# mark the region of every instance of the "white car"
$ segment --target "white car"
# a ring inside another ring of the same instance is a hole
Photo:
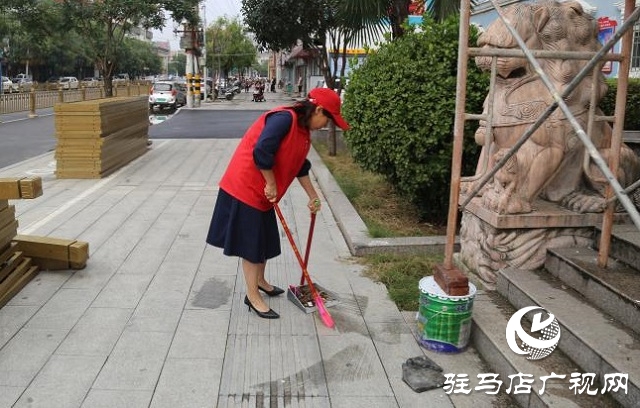
[[[152,111],[154,107],[163,108],[168,107],[174,110],[179,106],[183,106],[186,105],[186,88],[181,83],[170,81],[160,81],[154,83],[151,88],[149,98],[149,107]]]
[[[99,81],[97,78],[93,77],[86,77],[81,81],[83,86],[86,87],[95,87],[99,86]]]
[[[28,92],[32,90],[33,84],[32,80],[28,78],[16,79],[14,78],[13,82],[13,86],[14,92]]]
[[[66,90],[73,89],[78,89],[79,87],[79,82],[77,78],[76,77],[66,76],[67,77],[62,77],[60,78],[58,83],[61,88]]]
[[[12,93],[14,90],[14,85],[10,78],[5,76],[1,76],[2,82],[2,93]]]

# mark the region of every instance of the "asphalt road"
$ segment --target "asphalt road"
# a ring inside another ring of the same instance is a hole
[[[179,110],[176,114],[154,115],[149,131],[150,138],[158,139],[167,138],[240,138],[251,124],[264,111],[242,110],[229,111],[225,110]],[[48,152],[54,150],[56,146],[55,131],[55,117],[50,109],[37,112],[39,116],[35,118],[29,119],[26,112],[0,116],[0,168],[5,167]]]
[[[179,110],[177,114],[171,116],[166,120],[158,124],[152,125],[149,130],[149,135],[151,139],[173,138],[240,138],[251,124],[254,121],[265,111],[257,110],[204,110]]]
[[[0,168],[17,163],[26,159],[46,153],[55,149],[56,144],[54,122],[54,116],[49,112],[37,112],[40,116],[31,119],[27,119],[27,113],[7,115],[2,116],[2,123],[0,123]]]

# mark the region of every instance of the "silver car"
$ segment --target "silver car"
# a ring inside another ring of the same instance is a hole
[[[169,107],[175,110],[178,106],[182,106],[186,105],[186,90],[184,85],[170,81],[160,81],[162,82],[157,82],[152,85],[149,97],[149,107],[151,110],[156,106],[160,108]]]
[[[31,79],[27,78],[22,78],[18,79],[14,79],[13,82],[13,87],[15,92],[30,92],[33,87],[33,83]]]
[[[78,89],[79,87],[79,82],[77,78],[75,77],[68,76],[64,77],[61,77],[58,83],[59,83],[59,87],[66,90],[73,89]]]

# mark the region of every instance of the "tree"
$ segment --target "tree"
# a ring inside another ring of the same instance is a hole
[[[128,73],[131,77],[146,76],[152,73],[159,73],[162,69],[162,60],[157,54],[154,46],[147,42],[132,38],[125,38],[118,56],[120,71]]]
[[[112,77],[118,67],[119,50],[124,41],[125,34],[135,27],[141,27],[146,29],[163,27],[165,22],[165,11],[169,12],[175,21],[186,20],[190,25],[197,26],[199,20],[198,13],[199,0],[109,0],[95,1],[59,0],[62,14],[64,21],[80,34],[93,51],[96,65],[105,82],[105,92],[106,96],[112,96]]]
[[[245,29],[238,19],[229,19],[225,17],[220,17],[212,24],[206,28],[206,41],[207,59],[206,64],[222,71],[225,78],[235,68],[242,70],[250,67],[255,64],[257,60],[256,53],[256,46],[248,36]]]
[[[185,75],[186,67],[186,54],[182,53],[177,53],[172,59],[169,63],[168,70],[171,75],[175,74],[179,76]]]
[[[437,22],[428,17],[424,19],[419,31],[408,30],[400,39],[384,44],[378,49],[371,52],[363,64],[355,68],[350,77],[350,83],[343,107],[344,117],[351,123],[351,129],[344,134],[353,157],[363,168],[382,175],[403,195],[421,208],[424,217],[433,223],[446,221],[449,193],[452,150],[452,138],[456,99],[459,19],[453,15],[442,22]],[[489,80],[474,64],[469,64],[466,105],[466,112],[481,111]],[[474,141],[475,123],[466,121],[464,132],[466,140],[463,163],[465,174],[474,174],[479,149]],[[475,44],[478,32],[472,26],[468,44]]]
[[[0,38],[8,38],[11,46],[6,65],[14,71],[24,72],[26,65],[33,73],[34,79],[43,80],[53,75],[73,75],[77,76],[94,75],[94,67],[110,67],[103,61],[112,61],[110,75],[121,71],[136,75],[144,74],[146,66],[150,72],[157,70],[157,58],[149,53],[148,44],[130,45],[136,42],[124,34],[136,25],[145,28],[164,25],[165,11],[171,12],[174,19],[197,19],[196,0],[149,1],[133,0],[103,0],[99,1],[55,0],[1,0],[0,5]],[[105,76],[105,70],[101,68],[101,75]],[[114,29],[110,34],[107,28]],[[159,11],[154,14],[148,10]],[[141,18],[134,13],[143,14]]]
[[[344,0],[344,6],[354,20],[375,21],[388,20],[391,27],[391,38],[394,40],[403,36],[405,30],[403,26],[406,22],[411,8],[421,11],[424,11],[432,17],[436,21],[441,22],[450,15],[459,14],[460,10],[460,0],[433,0],[429,1],[423,0]],[[473,7],[477,2],[477,0],[471,0],[470,3]]]

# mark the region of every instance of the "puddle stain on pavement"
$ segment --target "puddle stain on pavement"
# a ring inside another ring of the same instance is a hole
[[[211,309],[216,309],[229,303],[232,292],[231,286],[227,281],[215,278],[211,278],[202,285],[199,291],[196,292],[192,304],[193,306]]]

